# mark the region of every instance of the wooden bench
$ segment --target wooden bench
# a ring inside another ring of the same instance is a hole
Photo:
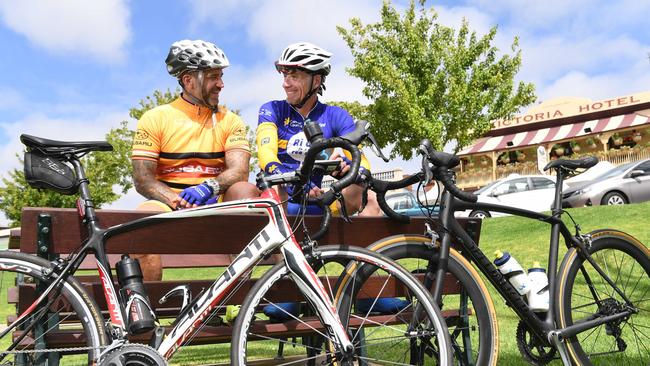
[[[160,253],[162,257],[164,268],[225,267],[268,222],[266,217],[250,215],[234,215],[185,219],[169,224],[151,226],[113,237],[107,242],[106,249],[112,267],[122,254]],[[25,208],[22,213],[22,226],[12,231],[8,248],[49,258],[65,255],[77,249],[86,235],[86,231],[75,209]],[[334,217],[326,236],[318,242],[324,244],[345,244],[365,247],[377,240],[392,235],[403,233],[422,233],[424,229],[424,218],[413,218],[409,224],[400,224],[386,218],[354,217],[351,224]],[[175,318],[180,310],[181,302],[180,298],[173,298],[162,306],[158,304],[159,299],[171,289],[180,284],[189,284],[194,295],[211,285],[217,276],[215,272],[215,278],[210,280],[174,281],[157,281],[145,283],[149,297],[160,319]],[[231,327],[205,326],[191,341],[192,345],[226,342],[230,340]],[[146,216],[150,214],[134,211],[98,210],[98,216],[102,226],[107,227]],[[34,286],[24,285],[9,291],[8,301],[16,306],[17,315],[33,302],[35,294]],[[45,340],[50,347],[77,347],[82,345],[79,334],[63,330],[48,334]],[[107,308],[100,282],[97,276],[77,276],[91,296],[95,298],[101,310],[105,312]],[[265,324],[260,333],[270,334],[279,333],[297,335],[309,330],[296,322]],[[465,219],[460,222],[478,244],[480,237],[481,220]],[[255,280],[247,280],[226,304],[240,304]],[[286,283],[286,290],[280,291],[283,295],[282,301],[295,300],[296,291],[293,283]],[[445,293],[457,293],[459,289],[454,281],[448,279],[445,283]],[[320,222],[320,217],[306,217],[308,227],[316,228]],[[151,338],[150,334],[134,336],[131,340],[145,343]],[[84,263],[83,268],[95,268],[94,256],[90,255]],[[446,310],[448,315],[453,314],[453,310]]]

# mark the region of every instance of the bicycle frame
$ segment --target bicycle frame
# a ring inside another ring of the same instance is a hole
[[[623,317],[630,314],[623,313],[608,317],[590,320],[562,329],[557,329],[555,325],[556,304],[554,300],[557,292],[556,279],[558,267],[559,241],[560,234],[564,238],[567,248],[577,247],[579,255],[591,263],[599,274],[627,301],[629,301],[622,292],[590,256],[582,239],[579,235],[573,235],[561,219],[562,210],[561,206],[563,174],[559,173],[557,179],[554,202],[550,215],[502,205],[478,202],[472,203],[460,200],[445,190],[442,196],[440,216],[441,224],[446,230],[442,230],[440,253],[436,271],[436,280],[433,287],[433,296],[436,301],[441,302],[443,278],[448,266],[449,251],[452,239],[456,240],[479,269],[483,273],[518,316],[527,324],[529,328],[537,337],[550,345],[551,341],[549,335],[552,331],[561,338],[568,338],[618,317]],[[528,305],[464,230],[455,217],[454,212],[478,209],[493,212],[500,212],[542,221],[551,225],[551,230],[547,273],[549,285],[549,308],[544,319],[531,310]]]
[[[336,340],[341,351],[352,350],[353,346],[323,285],[314,271],[309,265],[298,242],[295,238],[282,208],[278,194],[271,188],[265,189],[259,199],[232,201],[154,215],[103,229],[98,223],[82,167],[78,160],[71,160],[81,181],[80,188],[79,211],[89,232],[89,237],[78,252],[61,272],[61,276],[48,287],[42,298],[68,275],[73,275],[90,251],[94,251],[97,265],[110,315],[110,325],[118,330],[118,337],[113,337],[113,342],[126,335],[125,308],[113,285],[113,280],[105,249],[106,241],[113,236],[151,225],[194,217],[215,216],[242,213],[261,214],[268,216],[269,222],[252,240],[215,281],[194,303],[191,309],[183,314],[169,334],[157,349],[166,359],[170,358],[183,343],[234,287],[238,280],[267,255],[279,247],[293,279],[306,298],[311,299],[327,329],[325,330],[329,336]],[[112,335],[116,332],[108,332]]]

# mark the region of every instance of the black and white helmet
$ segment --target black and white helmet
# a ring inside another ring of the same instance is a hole
[[[329,74],[331,69],[330,60],[333,54],[313,44],[306,42],[300,42],[289,45],[285,48],[280,57],[276,62],[276,68],[283,67],[295,67],[311,73],[320,74],[325,76]]]
[[[225,54],[222,50],[212,43],[200,40],[183,40],[172,43],[168,55],[165,61],[167,66],[167,71],[174,77],[178,77],[187,71],[212,69],[213,68],[224,68],[229,66],[229,62]]]

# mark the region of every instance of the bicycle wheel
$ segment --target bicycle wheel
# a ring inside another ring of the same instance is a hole
[[[650,252],[647,247],[630,237],[624,238],[618,232],[610,236],[607,231],[595,234],[590,250],[591,256],[629,300],[629,305],[596,271],[592,265],[582,259],[574,248],[570,249],[562,263],[558,277],[558,323],[561,328],[587,320],[618,313],[626,309],[634,310],[632,315],[587,330],[566,341],[569,353],[575,363],[581,365],[650,365],[650,276]]]
[[[495,309],[490,295],[486,286],[476,270],[462,255],[452,248],[449,255],[447,284],[442,297],[442,312],[450,332],[455,364],[466,365],[496,365],[498,357],[498,327]],[[431,239],[421,235],[396,235],[377,241],[367,248],[378,252],[396,261],[413,273],[426,273],[429,260],[437,261],[439,253],[437,247],[431,247]],[[425,277],[420,275],[421,280]]]
[[[43,362],[50,357],[52,352],[79,353],[83,355],[67,356],[64,360],[70,357],[80,363],[95,364],[102,348],[106,346],[107,340],[101,315],[95,303],[86,293],[80,284],[72,278],[64,282],[60,291],[52,292],[38,304],[34,302],[51,280],[44,275],[51,269],[49,262],[40,258],[22,253],[0,251],[0,292],[5,300],[16,303],[13,294],[21,295],[21,304],[31,304],[15,310],[19,317],[11,322],[18,326],[6,328],[0,332],[0,345],[2,350],[0,354],[0,364],[23,365],[31,365]],[[74,350],[67,347],[74,333],[82,333],[86,343],[85,347]],[[65,352],[54,349],[68,348]],[[28,303],[24,298],[31,298]]]
[[[325,246],[317,249],[317,255],[309,259],[338,310],[338,314],[355,348],[353,358],[342,360],[332,340],[327,336],[326,325],[322,324],[309,299],[305,299],[290,278],[290,273],[283,263],[275,266],[255,284],[241,308],[235,324],[231,349],[231,359],[234,365],[249,365],[258,361],[267,364],[281,364],[320,365],[324,364],[451,365],[451,357],[449,336],[440,312],[425,289],[406,271],[387,258],[362,248],[353,247]],[[299,304],[297,312],[284,311],[289,319],[277,324],[260,310],[275,305],[284,309],[287,301]],[[398,299],[388,304],[381,300],[388,297]]]

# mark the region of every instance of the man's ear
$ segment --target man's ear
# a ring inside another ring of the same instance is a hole
[[[186,88],[190,86],[190,83],[192,83],[194,78],[193,77],[191,73],[186,73],[182,75],[180,79],[181,84]]]
[[[312,80],[312,89],[317,86],[321,85],[322,81],[322,75],[318,74],[315,74]]]

